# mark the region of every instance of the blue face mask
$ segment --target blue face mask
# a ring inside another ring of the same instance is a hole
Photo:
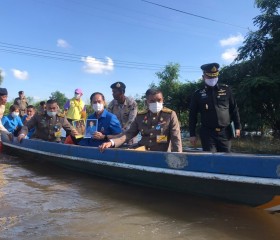
[[[58,112],[55,112],[47,111],[47,115],[50,117],[55,117],[57,113]]]

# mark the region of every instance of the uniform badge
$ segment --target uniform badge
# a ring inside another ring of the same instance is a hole
[[[167,136],[165,135],[157,135],[156,138],[156,142],[159,143],[167,143]]]

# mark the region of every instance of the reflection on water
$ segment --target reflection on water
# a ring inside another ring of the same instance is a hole
[[[244,206],[240,206],[191,196],[129,185],[66,170],[44,163],[31,163],[5,155],[0,155],[0,239],[108,239],[112,240],[127,239],[196,239],[279,239],[280,233],[280,216],[271,214]]]

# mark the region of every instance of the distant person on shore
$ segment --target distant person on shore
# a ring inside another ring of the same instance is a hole
[[[134,120],[137,114],[137,104],[135,100],[133,98],[125,96],[125,92],[126,86],[123,82],[117,82],[111,85],[114,100],[111,101],[108,106],[108,111],[116,115],[120,122],[121,123],[123,132],[127,131],[130,127],[131,124]],[[129,141],[128,142],[129,145],[137,143],[137,137],[136,137]]]
[[[78,88],[79,89],[75,89],[73,98],[68,100],[67,101],[64,106],[64,111],[65,111],[68,122],[72,124],[72,121],[76,121],[81,119],[85,119],[86,117],[86,107],[82,99],[81,98],[83,94],[83,92],[82,90]]]
[[[182,152],[182,145],[179,122],[176,114],[173,110],[163,107],[163,101],[164,101],[162,92],[158,89],[151,88],[146,91],[146,101],[148,108],[147,110],[138,113],[135,119],[132,123],[130,127],[127,131],[123,133],[121,137],[117,138],[110,139],[109,141],[104,143],[99,146],[101,153],[107,148],[114,147],[118,147],[128,140],[136,136],[139,132],[142,137],[138,144],[139,147],[143,146],[147,151],[163,151]]]
[[[189,118],[190,140],[191,144],[195,146],[197,141],[196,134],[197,115],[200,113],[201,123],[200,135],[203,151],[220,152],[230,152],[231,148],[231,142],[230,140],[234,134],[238,137],[240,136],[240,131],[241,125],[237,105],[231,90],[229,86],[222,84],[218,84],[219,67],[219,63],[209,63],[201,66],[203,73],[202,77],[205,83],[205,86],[195,92],[192,98],[190,109]],[[234,130],[231,126],[231,120],[234,124]]]
[[[45,101],[41,101],[39,104],[39,108],[37,113],[40,114],[44,114],[46,110],[46,102]]]
[[[15,136],[18,136],[18,133],[21,129],[23,125],[22,121],[19,115],[19,106],[15,104],[14,104],[10,106],[9,110],[9,114],[5,116],[3,116],[2,120],[1,120],[4,127],[11,133]]]
[[[28,104],[27,100],[24,94],[24,91],[19,91],[18,93],[19,97],[15,98],[14,103],[15,104],[19,106],[19,116],[22,117],[26,114],[26,112]]]

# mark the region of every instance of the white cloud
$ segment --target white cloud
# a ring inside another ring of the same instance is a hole
[[[42,98],[39,96],[33,96],[33,99],[36,101],[40,100]]]
[[[3,78],[7,75],[6,74],[4,70],[0,68],[0,73]]]
[[[237,57],[238,53],[236,48],[228,48],[230,49],[226,49],[224,53],[222,55],[222,59],[223,59],[227,61],[231,62]]]
[[[57,47],[65,48],[69,48],[70,46],[67,41],[62,39],[58,39],[57,42]]]
[[[22,80],[27,80],[29,76],[27,71],[22,71],[15,69],[10,70],[12,71],[15,78]]]
[[[106,57],[107,62],[106,63],[98,60],[93,57],[89,56],[85,57],[82,57],[81,59],[85,64],[83,67],[84,71],[88,73],[95,74],[101,74],[106,73],[110,71],[113,71],[114,67],[114,64],[112,59],[108,57]]]
[[[232,46],[237,45],[243,42],[244,41],[244,37],[239,33],[238,35],[229,37],[230,38],[220,40],[220,44],[222,47],[227,46]]]

